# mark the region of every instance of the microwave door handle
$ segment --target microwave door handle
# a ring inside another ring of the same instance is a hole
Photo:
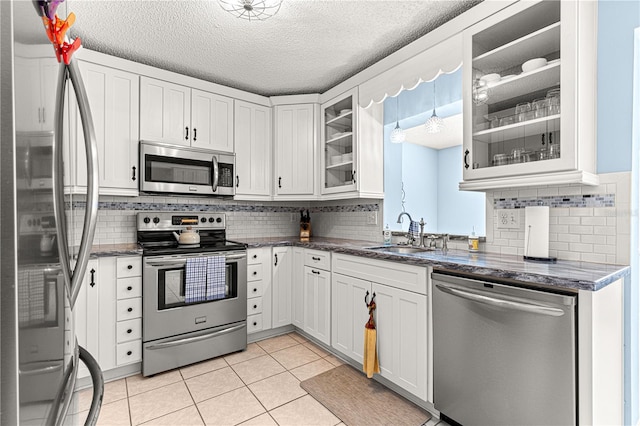
[[[213,192],[216,192],[218,188],[219,178],[219,168],[218,161],[215,155],[212,159],[213,167]]]

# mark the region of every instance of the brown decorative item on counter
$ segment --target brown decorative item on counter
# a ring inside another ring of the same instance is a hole
[[[304,240],[308,240],[311,236],[311,227],[309,211],[306,209],[306,215],[302,209],[300,212],[301,217],[300,222],[300,239]]]
[[[373,315],[376,308],[375,298],[376,294],[374,292],[370,301],[368,301],[369,292],[367,291],[365,298],[365,303],[369,311],[369,319],[365,325],[363,360],[363,370],[366,374],[368,378],[372,378],[375,373],[380,373],[379,363],[377,353],[377,344],[376,346],[377,335],[375,321]]]

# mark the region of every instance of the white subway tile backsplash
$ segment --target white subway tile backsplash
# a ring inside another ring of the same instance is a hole
[[[588,217],[583,217],[579,218],[580,220],[580,224],[585,225],[606,226],[608,225],[607,220],[608,219],[613,219],[614,223],[613,222],[612,226],[615,226],[615,218],[611,218],[599,217],[590,216]]]
[[[573,234],[593,234],[594,232],[594,226],[582,225],[570,225],[569,228],[569,232]]]
[[[560,225],[580,225],[581,223],[581,218],[579,217],[567,216],[565,217],[561,217],[557,218],[557,223]]]
[[[577,243],[569,243],[569,250],[576,252],[590,253],[593,252],[593,244]]]

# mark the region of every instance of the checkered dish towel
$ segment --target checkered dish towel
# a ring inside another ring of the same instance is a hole
[[[226,295],[225,287],[226,285],[227,262],[224,256],[211,256],[207,258],[207,300],[225,299]]]
[[[196,258],[186,258],[186,265],[185,296],[185,303],[192,303],[206,301],[207,274],[207,257],[198,257]]]

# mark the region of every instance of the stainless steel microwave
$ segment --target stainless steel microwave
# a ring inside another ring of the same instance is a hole
[[[140,141],[140,182],[139,187],[141,192],[229,196],[235,195],[234,176],[235,170],[235,154],[226,153],[209,150],[151,142]]]

